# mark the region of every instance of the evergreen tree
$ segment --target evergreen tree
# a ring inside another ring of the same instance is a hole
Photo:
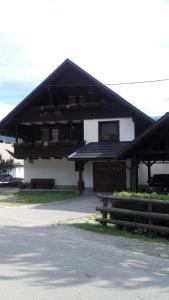
[[[2,173],[6,173],[10,174],[9,173],[14,167],[14,160],[10,158],[11,159],[4,160],[1,155],[0,153],[0,171],[1,175]]]

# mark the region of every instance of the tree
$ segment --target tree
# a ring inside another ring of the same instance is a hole
[[[9,173],[14,167],[14,160],[10,158],[11,159],[4,160],[0,154],[0,171],[1,175],[2,173],[6,173],[10,174]]]

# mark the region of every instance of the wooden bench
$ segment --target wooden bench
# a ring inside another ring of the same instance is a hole
[[[54,188],[54,186],[55,180],[53,179],[44,178],[42,179],[34,178],[32,179],[31,180],[31,188],[34,189],[50,189]]]

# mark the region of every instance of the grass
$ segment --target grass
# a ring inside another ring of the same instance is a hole
[[[32,204],[45,203],[59,201],[63,200],[70,199],[77,197],[77,196],[78,195],[73,192],[65,191],[63,192],[19,192],[14,194],[4,195],[0,195],[0,204]]]
[[[96,216],[92,216],[94,215],[91,216],[86,218],[83,218],[76,220],[71,221],[71,225],[77,228],[89,231],[96,233],[105,235],[109,235],[119,237],[123,237],[128,238],[141,240],[155,242],[169,244],[169,240],[167,238],[159,237],[154,237],[150,235],[148,236],[147,234],[147,236],[140,232],[130,233],[129,231],[125,230],[120,230],[116,225],[112,224],[108,224],[106,229],[103,229],[101,225],[95,221]]]
[[[113,195],[118,196],[136,198],[154,199],[163,200],[169,200],[169,195],[164,195],[153,193],[151,194],[147,193],[143,193],[129,192],[124,191],[120,192],[117,192],[113,193]]]

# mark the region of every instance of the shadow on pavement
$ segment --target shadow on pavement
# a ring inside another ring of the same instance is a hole
[[[0,277],[1,283],[5,280],[9,281],[20,280],[26,280],[27,285],[36,286],[45,286],[50,288],[73,286],[89,283],[95,284],[101,288],[118,288],[126,290],[157,287],[161,290],[169,291],[168,279],[169,273],[169,261],[164,259],[144,255],[117,248],[112,245],[105,243],[93,234],[81,234],[80,230],[64,226],[38,227],[32,228],[10,227],[6,227],[0,226]]]

